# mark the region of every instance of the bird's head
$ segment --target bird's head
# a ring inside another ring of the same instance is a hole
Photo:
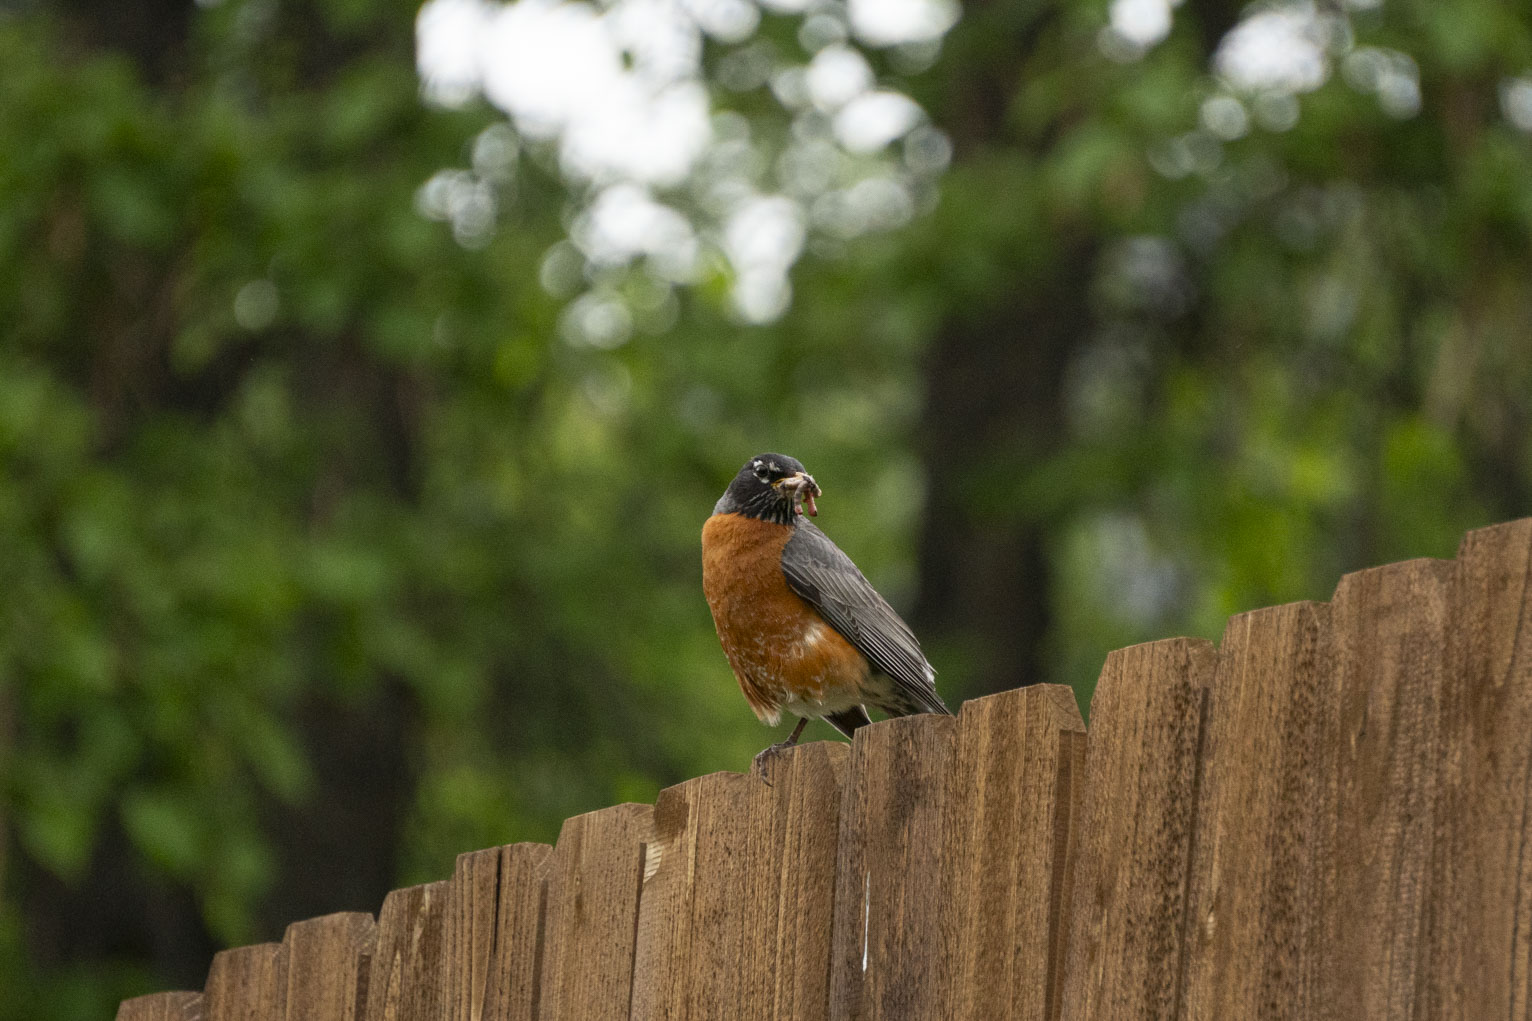
[[[806,509],[810,517],[817,514],[815,498],[822,494],[820,488],[797,459],[782,454],[764,453],[750,459],[739,471],[714,509],[714,513],[738,513],[783,524],[791,524]]]

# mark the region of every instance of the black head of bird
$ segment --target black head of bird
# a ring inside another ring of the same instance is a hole
[[[822,495],[821,489],[799,461],[787,455],[764,453],[754,457],[743,465],[714,508],[714,514],[735,513],[787,525],[806,511],[809,516],[817,515],[816,497]]]

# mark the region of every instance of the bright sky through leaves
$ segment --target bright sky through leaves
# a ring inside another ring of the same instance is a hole
[[[812,235],[842,239],[899,226],[910,218],[928,181],[943,170],[951,149],[911,98],[879,81],[864,49],[892,48],[905,64],[928,64],[958,12],[951,0],[857,0],[849,4],[767,3],[764,12],[801,17],[797,53],[754,42],[764,9],[744,0],[618,0],[602,5],[552,0],[429,0],[418,17],[418,63],[427,99],[445,106],[461,105],[481,94],[506,114],[519,137],[555,150],[560,171],[579,197],[570,238],[586,262],[586,293],[565,318],[569,339],[606,346],[624,342],[633,318],[620,310],[625,270],[636,265],[666,286],[697,281],[725,263],[734,308],[746,321],[765,322],[781,316],[790,300],[789,272]],[[463,244],[482,244],[491,234],[498,190],[479,173],[449,170],[433,179],[422,193],[422,212],[450,222]],[[719,77],[739,93],[768,89],[782,110],[783,139],[764,138],[703,85],[706,41],[721,49]]]

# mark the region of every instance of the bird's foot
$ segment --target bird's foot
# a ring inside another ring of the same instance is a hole
[[[802,717],[787,740],[772,745],[757,754],[753,760],[752,771],[761,776],[767,786],[771,786],[770,780],[765,776],[765,766],[776,756],[785,750],[796,745],[808,721],[808,717]]]
[[[783,741],[772,745],[764,749],[753,758],[752,771],[760,775],[769,787],[771,782],[766,776],[766,767],[773,759],[784,751],[794,746],[795,742]]]

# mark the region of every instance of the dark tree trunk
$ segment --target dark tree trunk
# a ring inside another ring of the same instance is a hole
[[[185,72],[187,52],[186,45],[197,6],[195,0],[62,0],[60,7],[76,40],[91,48],[115,50],[132,58],[148,81],[160,84]]]
[[[390,683],[365,703],[341,703],[329,698],[312,698],[303,708],[300,725],[317,785],[307,802],[293,807],[270,806],[265,829],[276,840],[280,888],[263,904],[261,922],[266,938],[277,940],[290,922],[338,911],[378,911],[385,896],[397,881],[395,853],[414,780],[406,762],[413,735],[414,704],[401,685]]]
[[[926,399],[919,435],[929,494],[919,560],[919,597],[913,614],[917,632],[952,657],[946,681],[956,696],[969,696],[1060,678],[1049,671],[1042,653],[1051,622],[1057,511],[1023,504],[1026,477],[1066,444],[1065,385],[1072,355],[1088,342],[1094,327],[1089,297],[1097,254],[1106,239],[1100,224],[1081,218],[1048,223],[1047,235],[1013,246],[1009,293],[971,295],[969,305],[951,299],[926,365]],[[922,97],[954,141],[956,166],[1013,161],[1018,167],[1046,160],[1049,148],[1069,136],[1070,103],[1061,103],[1052,123],[1021,128],[1011,108],[1028,87],[1033,61],[1059,60],[1064,7],[1055,0],[980,0],[968,4],[945,44],[943,94]],[[1184,12],[1209,58],[1244,6],[1220,0],[1191,0]],[[991,246],[985,256],[998,257],[1001,249]]]
[[[929,494],[920,552],[920,597],[914,612],[919,633],[932,636],[956,656],[961,672],[953,671],[962,696],[970,696],[1050,680],[1041,651],[1051,622],[1050,522],[1044,511],[1021,505],[999,506],[985,494],[1009,488],[1063,443],[1062,392],[1070,352],[1090,327],[1081,281],[1087,279],[1092,261],[1090,244],[1071,239],[1062,250],[1055,271],[1042,278],[1018,275],[1018,289],[982,317],[953,319],[943,326],[926,368],[927,392],[921,443]]]
[[[978,309],[951,301],[925,365],[926,395],[919,441],[929,492],[919,558],[919,595],[914,612],[916,630],[951,656],[947,681],[961,698],[1051,679],[1042,658],[1042,644],[1050,626],[1052,591],[1050,524],[1045,511],[992,498],[997,489],[1011,489],[1064,441],[1063,386],[1070,355],[1091,330],[1087,294],[1096,245],[1082,225],[1037,242],[1049,246],[1048,259],[1019,261],[1027,246],[1016,245],[1017,262],[1004,277],[1014,283],[1009,293],[977,295]],[[1056,131],[1018,139],[1009,123],[1010,106],[1026,82],[1028,61],[1055,24],[1058,6],[997,1],[970,5],[947,41],[948,90],[929,99],[938,121],[952,133],[958,162],[1010,158],[1022,163],[1038,157]]]

